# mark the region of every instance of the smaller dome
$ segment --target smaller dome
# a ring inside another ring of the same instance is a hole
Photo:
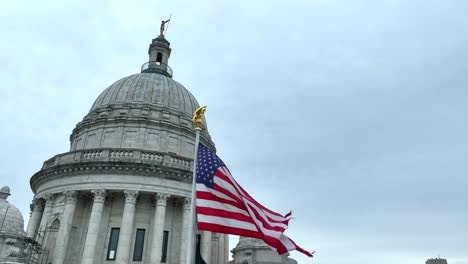
[[[7,198],[10,194],[10,189],[8,186],[4,186],[4,187],[0,189],[0,222],[3,222],[3,225],[0,231],[0,233],[5,234],[24,236],[25,235],[24,226],[24,219],[22,214],[18,208],[8,202]]]
[[[241,236],[237,245],[232,251],[234,260],[230,263],[236,264],[245,263],[260,263],[283,264],[297,264],[297,261],[293,259],[288,257],[291,254],[287,253],[282,255],[278,255],[275,251],[262,240],[260,239],[244,237]]]

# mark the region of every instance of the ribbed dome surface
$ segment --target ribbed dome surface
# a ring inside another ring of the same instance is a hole
[[[152,105],[170,108],[167,110],[174,110],[186,113],[191,116],[198,107],[198,103],[192,94],[182,85],[171,78],[158,73],[143,73],[132,75],[121,79],[113,84],[102,92],[91,107],[90,112],[98,109],[107,107],[111,105],[142,104]]]
[[[9,203],[6,199],[10,194],[10,189],[6,186],[0,190],[0,222],[4,222],[0,233],[6,233],[8,234],[24,236],[25,232],[24,231],[24,221],[23,216],[17,207]]]

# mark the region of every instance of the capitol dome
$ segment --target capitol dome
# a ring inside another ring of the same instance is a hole
[[[172,78],[172,69],[167,65],[171,51],[170,44],[162,34],[151,42],[149,49],[149,61],[141,66],[141,73],[129,75],[113,83],[99,95],[84,118],[76,125],[71,134],[69,151],[55,155],[44,162],[41,169],[31,177],[30,183],[34,194],[32,211],[26,235],[43,246],[41,259],[49,259],[55,264],[98,264],[113,261],[119,264],[138,263],[185,263],[192,187],[193,159],[195,148],[195,128],[192,122],[193,112],[200,107],[194,96],[182,85]],[[225,264],[228,259],[228,235],[202,232],[202,249],[204,257],[214,264]],[[206,120],[203,120],[200,141],[211,149],[216,149],[207,130]]]
[[[170,77],[160,74],[142,72],[144,73],[131,75],[119,80],[107,88],[98,96],[90,110],[90,113],[97,112],[108,107],[129,106],[141,105],[141,106],[165,108],[169,110],[178,112],[191,118],[194,112],[199,106],[193,95],[181,84]]]
[[[194,136],[194,127],[191,120],[194,112],[199,106],[197,100],[183,85],[172,79],[172,70],[167,64],[170,52],[169,42],[163,38],[159,37],[153,40],[149,50],[150,62],[144,64],[140,74],[136,74],[125,77],[117,81],[102,92],[95,101],[87,115],[78,123],[71,136],[71,150],[106,148],[141,149],[162,152],[170,152],[186,158],[191,158],[194,150],[193,140]],[[207,131],[206,121],[202,120],[204,129],[201,135],[202,142],[214,149],[214,145]]]

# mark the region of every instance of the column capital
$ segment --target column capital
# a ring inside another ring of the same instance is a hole
[[[94,189],[96,190],[91,190],[92,195],[93,193],[94,198],[94,202],[104,202],[107,194],[107,191],[103,189]]]
[[[155,207],[156,206],[166,206],[167,202],[170,197],[170,194],[164,193],[156,193],[154,196]]]
[[[77,199],[78,192],[76,191],[65,191],[64,193],[66,201],[65,199],[65,203],[67,204],[68,203],[76,203]]]
[[[49,193],[45,194],[45,195],[41,197],[45,202],[45,207],[48,207],[53,206],[55,200],[56,194],[50,193]]]
[[[139,192],[134,190],[125,190],[124,193],[126,199],[125,200],[126,203],[136,203],[136,200],[138,196]]]
[[[37,199],[33,199],[31,205],[31,210],[32,212],[36,211],[40,212],[43,211],[44,207],[45,207],[45,203],[43,199],[41,199],[35,198]]]
[[[191,208],[191,198],[187,197],[183,197],[185,198],[182,198],[182,203],[184,211],[185,210],[190,210]]]

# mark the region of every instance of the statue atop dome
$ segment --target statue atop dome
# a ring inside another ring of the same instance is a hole
[[[160,36],[164,38],[165,30],[167,30],[167,27],[165,25],[170,22],[171,18],[171,15],[170,18],[165,21],[163,20],[161,21],[160,30]]]

